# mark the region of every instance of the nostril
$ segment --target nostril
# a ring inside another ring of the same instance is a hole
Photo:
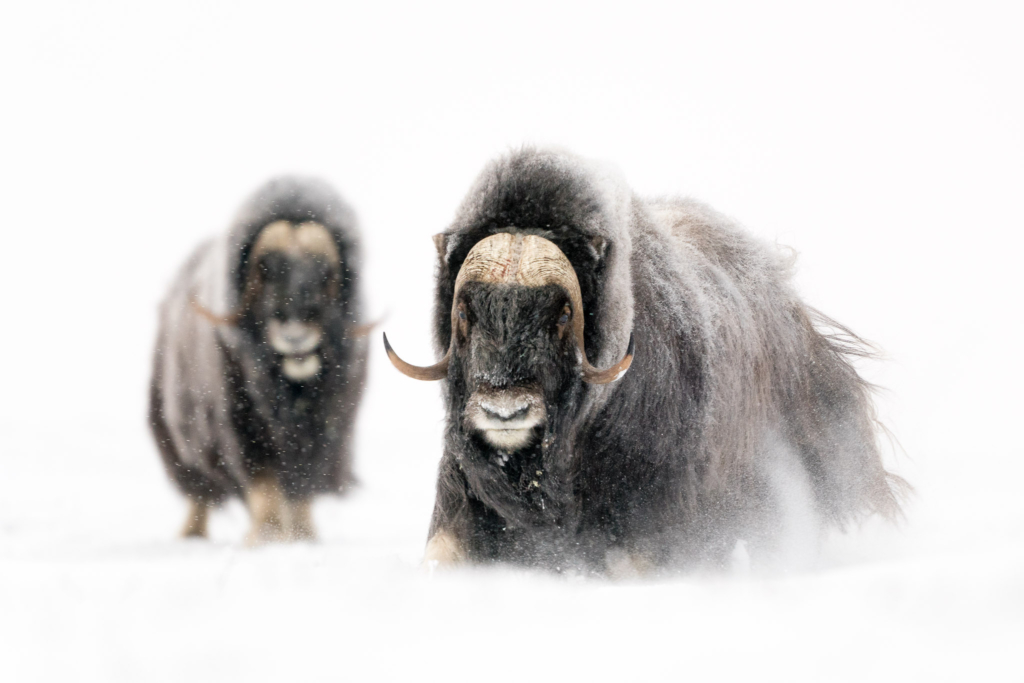
[[[287,355],[306,354],[311,352],[318,347],[321,339],[322,331],[314,326],[293,320],[282,322],[275,320],[270,321],[267,332],[269,342],[277,352]]]
[[[500,420],[509,421],[521,419],[527,416],[530,407],[528,403],[520,403],[513,405],[498,405],[487,402],[481,402],[480,407],[489,417]]]

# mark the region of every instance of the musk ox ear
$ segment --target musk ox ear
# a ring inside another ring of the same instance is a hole
[[[599,262],[603,260],[606,254],[608,244],[606,239],[600,236],[593,236],[590,242],[596,260]]]
[[[435,234],[432,238],[435,246],[437,250],[440,261],[441,261],[443,265],[446,259],[448,235],[443,232]]]

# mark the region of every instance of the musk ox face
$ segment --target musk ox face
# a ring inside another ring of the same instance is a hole
[[[463,287],[456,302],[452,363],[449,371],[463,378],[468,396],[462,418],[464,429],[475,433],[489,445],[505,451],[514,451],[533,444],[542,437],[550,406],[556,405],[564,395],[581,382],[575,339],[571,333],[572,309],[569,295],[563,287],[554,284],[538,287],[472,282]]]
[[[617,380],[628,370],[633,356],[632,336],[625,356],[613,366],[602,371],[590,365],[583,347],[584,325],[582,298],[576,274],[566,255],[553,242],[536,235],[497,233],[478,242],[467,255],[456,277],[452,309],[452,336],[447,354],[439,363],[429,367],[412,366],[397,356],[384,336],[385,348],[394,366],[408,376],[422,380],[453,379],[458,392],[465,391],[466,403],[460,418],[463,427],[480,435],[486,443],[504,450],[517,450],[532,444],[539,436],[552,411],[579,382],[602,384]]]
[[[265,227],[259,235],[250,255],[250,270],[246,291],[246,310],[254,335],[270,347],[285,377],[294,382],[305,382],[314,378],[321,370],[320,346],[325,334],[325,320],[337,296],[340,274],[340,261],[336,247],[326,229],[315,223],[303,223],[296,226],[284,221],[278,221]]]
[[[321,363],[318,352],[324,333],[323,321],[326,310],[330,305],[337,278],[336,269],[322,259],[311,255],[294,256],[279,252],[272,252],[265,255],[256,266],[262,283],[251,309],[257,326],[265,336],[265,340],[280,361],[283,374],[289,379],[299,382],[309,380],[319,372]]]

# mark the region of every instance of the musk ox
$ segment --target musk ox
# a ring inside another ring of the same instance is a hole
[[[850,358],[867,352],[860,339],[800,301],[789,281],[791,259],[702,204],[686,199],[640,199],[611,172],[562,152],[525,149],[498,159],[481,174],[450,227],[434,239],[440,256],[435,299],[435,342],[444,359],[429,368],[407,364],[383,340],[390,359],[401,372],[421,380],[441,380],[448,419],[425,560],[443,562],[496,560],[574,570],[616,573],[726,564],[742,540],[752,560],[770,562],[828,525],[841,526],[869,512],[897,515],[901,480],[883,469],[868,384],[856,373]]]
[[[356,221],[351,208],[329,187],[318,180],[284,177],[265,184],[245,203],[227,234],[201,245],[180,272],[162,305],[150,393],[150,424],[167,471],[190,504],[183,535],[206,536],[209,509],[235,493],[244,499],[252,519],[249,542],[314,537],[310,505],[313,493],[338,491],[353,482],[351,457],[354,420],[364,385],[368,340],[361,324],[360,253]]]

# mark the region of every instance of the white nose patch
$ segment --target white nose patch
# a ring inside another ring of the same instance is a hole
[[[543,424],[546,419],[546,411],[543,401],[536,393],[523,389],[477,391],[471,396],[466,409],[466,417],[471,427],[479,431],[485,440],[493,446],[505,450],[517,450],[530,444],[534,437],[535,428]]]
[[[318,325],[292,320],[285,322],[272,318],[267,325],[267,341],[276,352],[284,356],[281,367],[283,373],[290,381],[301,382],[311,379],[320,372],[322,365],[320,357],[315,351],[319,347],[322,336],[322,329]]]
[[[480,401],[480,408],[489,415],[504,420],[509,420],[518,415],[526,413],[530,407],[530,402],[521,396],[506,397],[504,394],[499,396],[486,398]]]
[[[276,319],[268,321],[267,330],[267,339],[271,346],[276,352],[286,356],[299,356],[309,354],[319,346],[322,335],[322,329],[317,325],[293,320],[282,322]]]

